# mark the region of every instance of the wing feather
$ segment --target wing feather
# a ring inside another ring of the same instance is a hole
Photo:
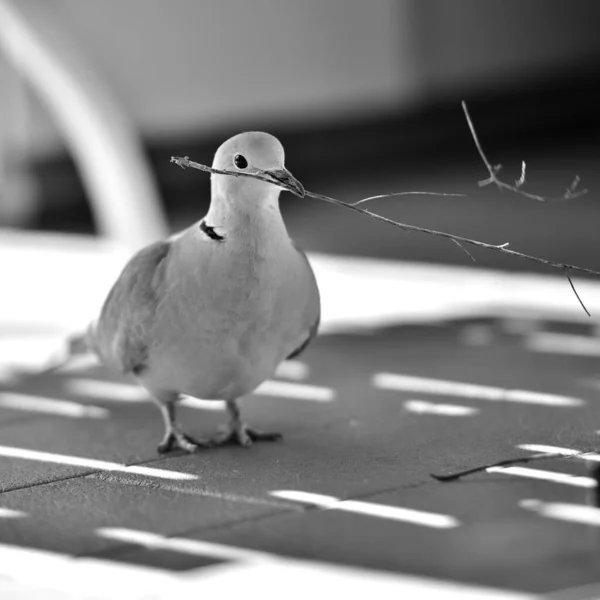
[[[288,356],[286,360],[295,358],[303,352],[317,335],[321,317],[321,312],[319,292],[311,265],[304,251],[294,244],[294,246],[305,262],[309,272],[310,278],[310,283],[312,287],[311,294],[311,302],[309,308],[310,311],[315,313],[313,322],[309,330],[307,338]]]
[[[132,257],[113,286],[105,301],[93,333],[93,346],[103,361],[117,368],[124,373],[132,372],[137,374],[145,368],[150,344],[149,333],[153,323],[157,308],[165,292],[165,268],[171,246],[169,241],[160,241],[145,247]]]

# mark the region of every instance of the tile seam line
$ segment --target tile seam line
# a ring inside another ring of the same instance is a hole
[[[10,493],[44,486],[65,481],[82,478],[95,473],[98,471],[89,471],[89,472],[73,475],[62,477],[48,481],[37,482],[25,485],[10,488],[6,489],[0,490],[0,497],[6,494],[10,494]]]
[[[320,511],[335,510],[330,508],[317,505],[303,505],[302,510],[294,509],[283,509],[274,511],[264,514],[246,518],[242,518],[229,522],[190,529],[164,535],[165,538],[172,538],[183,537],[208,532],[213,532],[226,531],[245,524],[250,524],[282,516],[298,515],[298,518],[306,514]],[[355,495],[351,497],[340,499],[342,501],[349,501],[357,499],[362,499],[381,494],[406,489],[410,489],[422,487],[431,484],[435,484],[438,482],[432,481],[424,480],[421,482],[410,484],[403,486],[391,488]],[[140,548],[139,544],[125,544],[113,546],[116,553],[125,552],[132,548]],[[106,556],[103,552],[78,555],[74,555],[78,558]]]
[[[106,469],[89,469],[82,473],[61,477],[47,481],[33,483],[26,485],[0,490],[0,496],[9,493],[17,491],[50,485],[54,483],[87,477],[96,474],[108,472]],[[124,467],[135,467],[151,465],[161,460],[165,460],[163,456],[144,462],[127,464],[121,465]],[[176,458],[182,456],[187,456],[187,454],[180,453],[178,454],[173,453],[169,458]],[[120,471],[115,470],[110,472],[119,473],[123,473]],[[75,468],[87,469],[85,467],[77,467],[75,464]],[[33,462],[45,462],[43,461],[30,461]],[[18,456],[15,460],[19,460]]]
[[[206,532],[217,532],[230,530],[242,525],[257,523],[281,516],[289,516],[296,515],[300,517],[306,514],[319,512],[324,512],[328,510],[336,510],[331,508],[315,505],[304,505],[302,510],[294,509],[283,509],[252,517],[238,519],[230,522],[206,526],[162,535],[167,539],[191,536]],[[121,544],[116,544],[109,549],[95,553],[85,553],[73,555],[76,559],[83,558],[100,558],[108,556],[117,556],[132,549],[145,549],[142,545],[130,543],[123,543]],[[401,487],[369,493],[369,495],[359,495],[348,498],[341,499],[342,502],[351,500],[365,498],[374,495],[398,490],[405,489]],[[412,484],[406,487],[420,487],[431,482],[425,481],[419,484]],[[286,558],[286,554],[278,554],[276,555]]]
[[[118,480],[118,474],[111,477],[110,472],[103,471],[99,473],[92,473],[86,476],[109,484],[118,485],[129,485],[129,486],[155,490],[160,490],[168,492],[192,495],[199,497],[212,498],[220,499],[226,501],[268,506],[285,509],[292,508],[297,512],[303,510],[290,502],[265,499],[239,496],[225,492],[221,493],[209,489],[191,493],[181,489],[175,489],[169,484],[158,480],[154,485],[148,485],[138,481],[126,480]]]
[[[417,482],[370,491],[363,493],[355,494],[349,497],[340,499],[340,501],[364,500],[378,495],[385,494],[408,489],[417,489],[429,485],[433,485],[439,483],[433,480],[424,479]],[[90,477],[108,472],[102,469],[91,469],[86,472],[70,476],[62,477],[48,481],[33,483],[28,485],[16,487],[0,491],[0,496],[13,492],[25,490],[70,480]],[[330,508],[314,505],[303,505],[303,510],[293,509],[287,510],[283,508],[279,511],[274,511],[265,515],[260,515],[257,519],[264,519],[278,516],[281,514],[296,514],[301,515],[310,512],[331,510]],[[188,531],[188,533],[197,533],[205,531],[210,531],[235,526],[256,519],[255,518],[237,520],[230,523],[198,528]],[[155,463],[163,459],[162,456],[148,461],[123,465],[124,467],[143,466]],[[159,489],[165,489],[160,481],[155,485]],[[114,475],[118,476],[121,472],[116,470]],[[189,456],[180,452],[179,456]],[[165,537],[173,537],[179,534],[174,534]],[[173,457],[178,457],[174,453]]]

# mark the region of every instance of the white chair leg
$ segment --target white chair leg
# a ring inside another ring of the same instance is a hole
[[[0,48],[46,104],[61,131],[77,165],[92,203],[92,208],[100,233],[127,247],[133,251],[167,235],[167,225],[155,183],[147,164],[135,129],[106,85],[101,82],[96,74],[52,16],[52,4],[14,2],[10,0],[0,0]]]

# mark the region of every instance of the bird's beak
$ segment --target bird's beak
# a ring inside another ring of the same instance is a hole
[[[263,171],[272,178],[285,189],[300,197],[305,197],[305,191],[303,185],[286,169],[276,169],[270,170]]]

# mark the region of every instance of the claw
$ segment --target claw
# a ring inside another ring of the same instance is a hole
[[[264,441],[276,441],[281,440],[283,436],[279,433],[271,433],[263,432],[250,428],[242,424],[237,427],[230,427],[212,440],[212,445],[215,446],[231,444],[247,447],[251,446],[253,442]]]
[[[168,431],[165,435],[163,439],[157,448],[158,452],[161,454],[167,453],[175,449],[180,449],[190,453],[194,453],[203,448],[209,448],[214,444],[209,440],[197,439],[178,431]]]

